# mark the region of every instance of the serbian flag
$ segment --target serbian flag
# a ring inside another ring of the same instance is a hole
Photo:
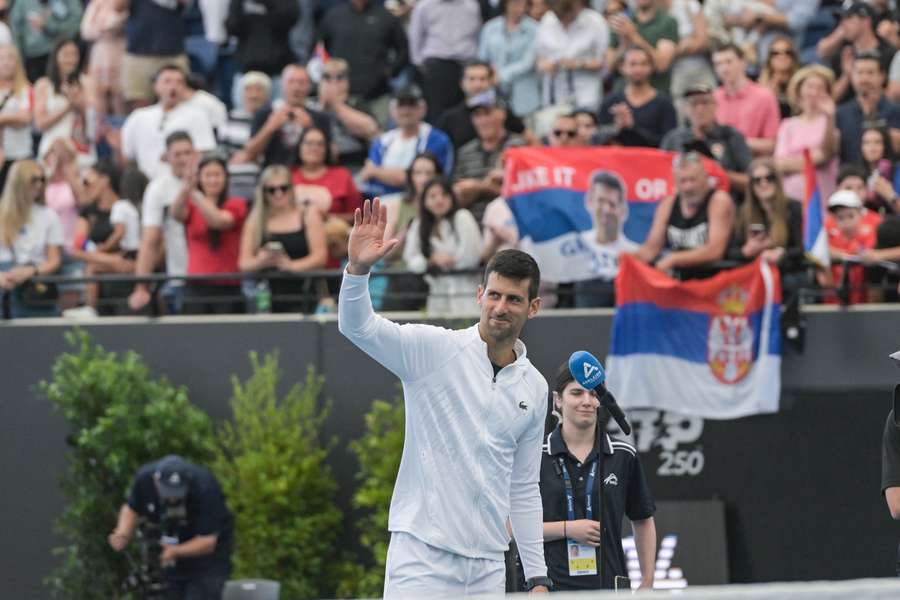
[[[307,70],[312,81],[317,84],[320,82],[324,67],[324,66],[331,58],[325,47],[324,42],[318,42],[314,48],[313,55],[307,63]]]
[[[825,202],[822,197],[816,176],[816,170],[807,148],[804,152],[804,165],[806,185],[806,196],[804,206],[803,239],[805,252],[808,258],[814,262],[820,267],[826,268],[830,266],[830,259],[827,236],[827,231],[825,227]]]
[[[779,406],[781,354],[780,319],[781,287],[778,270],[762,260],[721,273],[709,279],[680,282],[626,254],[621,258],[619,274],[615,283],[617,307],[613,323],[607,382],[622,408],[651,408],[711,419],[730,419],[756,414],[777,412]]]
[[[595,278],[614,270],[619,253],[633,251],[646,239],[657,203],[673,192],[672,161],[675,153],[655,149],[611,147],[577,148],[524,147],[508,149],[504,155],[505,172],[503,193],[519,235],[519,247],[536,259],[547,281],[570,282]],[[603,246],[598,245],[592,192],[597,186],[602,188],[616,187],[615,193],[623,203],[621,210],[616,212],[612,226],[615,233]],[[728,176],[715,161],[703,159],[713,187],[728,190]]]

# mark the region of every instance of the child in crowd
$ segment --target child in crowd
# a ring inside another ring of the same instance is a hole
[[[832,266],[832,274],[834,285],[840,290],[844,276],[844,266],[842,262],[849,259],[860,259],[866,250],[870,250],[876,246],[876,227],[863,221],[864,209],[862,201],[855,192],[847,190],[839,190],[829,198],[828,209],[833,217],[833,225],[828,227],[828,240]],[[849,286],[849,302],[854,304],[865,302],[867,298],[865,267],[861,264],[849,266],[848,282]],[[826,300],[831,303],[837,302],[837,298],[831,297]]]

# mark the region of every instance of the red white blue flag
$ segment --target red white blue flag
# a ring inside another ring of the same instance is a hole
[[[656,207],[660,200],[673,192],[672,165],[673,153],[655,149],[606,147],[576,148],[525,147],[508,149],[505,154],[505,185],[502,196],[507,199],[520,239],[520,248],[534,256],[541,268],[542,274],[548,281],[567,282],[596,278],[598,270],[596,249],[590,242],[595,225],[593,216],[586,205],[586,193],[593,177],[603,171],[621,181],[627,206],[620,228],[616,247],[629,251],[641,244],[648,234]],[[704,160],[714,186],[728,190],[727,175],[716,162]]]
[[[781,286],[778,270],[762,260],[739,268],[723,272],[709,279],[680,282],[630,256],[623,256],[616,282],[616,313],[614,319],[608,366],[607,384],[623,408],[652,408],[711,419],[727,419],[778,411],[781,384],[781,349],[780,320]]]
[[[821,267],[830,267],[830,259],[827,236],[827,231],[825,227],[825,199],[822,198],[820,188],[817,181],[815,168],[808,149],[804,151],[806,190],[806,196],[804,204],[804,212],[803,235],[804,249],[807,257]]]

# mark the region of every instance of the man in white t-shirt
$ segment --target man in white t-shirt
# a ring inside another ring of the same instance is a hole
[[[126,159],[136,161],[138,168],[151,180],[167,168],[161,157],[167,151],[165,143],[168,136],[177,130],[189,133],[195,149],[201,152],[214,150],[217,144],[212,125],[207,115],[191,103],[182,101],[185,95],[185,72],[174,64],[160,69],[154,80],[154,91],[158,99],[156,104],[135,110],[126,119],[121,132],[121,152]]]
[[[152,274],[158,261],[161,240],[165,242],[166,272],[170,276],[187,274],[187,250],[184,225],[170,214],[170,207],[191,183],[192,170],[196,169],[197,155],[190,135],[183,131],[176,131],[167,137],[165,158],[170,167],[151,180],[144,194],[143,203],[143,228],[134,273],[139,276]],[[180,313],[183,281],[170,281],[162,288],[171,312]],[[134,311],[142,310],[150,302],[151,296],[148,283],[137,283],[128,300],[129,307]]]
[[[593,227],[590,231],[584,232],[581,237],[590,260],[590,270],[594,278],[586,281],[575,282],[575,307],[615,306],[613,283],[618,271],[620,254],[636,251],[639,245],[626,237],[623,230],[628,214],[628,205],[626,197],[626,186],[617,173],[604,170],[597,170],[592,173],[589,179],[589,186],[585,196],[585,207],[592,217]]]

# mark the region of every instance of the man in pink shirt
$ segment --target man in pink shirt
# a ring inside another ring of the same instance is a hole
[[[722,85],[713,92],[717,103],[716,121],[733,127],[742,133],[755,156],[773,154],[780,118],[779,107],[773,92],[757,84],[746,76],[746,63],[741,49],[733,44],[726,44],[716,49],[713,55],[713,63],[716,74]]]

